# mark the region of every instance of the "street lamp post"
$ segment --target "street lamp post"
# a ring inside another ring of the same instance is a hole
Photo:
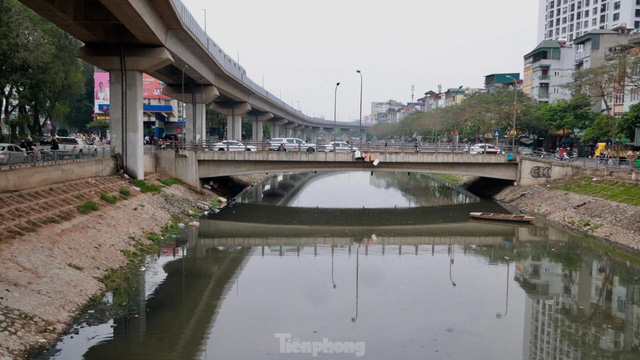
[[[337,82],[335,87],[334,96],[334,127],[333,132],[334,136],[333,137],[334,139],[332,140],[336,141],[336,132],[337,120],[336,115],[337,97],[337,91],[338,87],[340,84],[340,82]]]
[[[360,141],[359,146],[359,150],[362,150],[362,97],[363,81],[362,74],[360,70],[356,70],[356,71],[360,76],[361,80],[360,95],[360,103],[359,122],[359,135]]]
[[[516,122],[517,102],[517,80],[508,74],[507,77],[512,79],[514,83],[514,110],[513,121],[513,125],[512,132],[513,130],[512,140],[512,144],[513,148],[512,151],[515,151],[516,135]]]

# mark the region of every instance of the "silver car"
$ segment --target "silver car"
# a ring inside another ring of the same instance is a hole
[[[349,143],[342,141],[332,141],[322,146],[322,151],[327,152],[354,152],[358,150],[358,148]]]
[[[2,143],[0,146],[0,165],[7,165],[12,164],[23,163],[27,154],[25,150],[16,145],[6,143]]]
[[[215,143],[213,146],[213,150],[218,151],[257,151],[257,148],[254,146],[244,144],[238,141],[232,140],[226,140],[221,142]]]

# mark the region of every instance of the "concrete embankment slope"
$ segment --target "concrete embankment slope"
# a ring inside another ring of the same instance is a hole
[[[127,181],[115,176],[78,181],[0,196],[0,214],[4,220],[0,242],[0,360],[24,358],[29,349],[53,342],[73,317],[92,297],[104,291],[105,287],[100,280],[109,269],[124,266],[127,261],[121,250],[134,250],[134,239],[146,241],[145,235],[152,232],[159,233],[162,227],[170,221],[172,213],[185,213],[193,202],[206,202],[215,196],[198,194],[181,185],[166,186],[159,195],[138,192]],[[121,187],[131,191],[131,196],[112,205],[100,199],[100,191],[117,195]],[[84,200],[94,200],[101,209],[83,216],[75,207]],[[159,185],[152,175],[146,182]]]
[[[507,188],[495,196],[495,199],[507,205],[515,207],[526,213],[535,214],[570,228],[586,232],[597,237],[630,247],[630,248],[640,252],[640,207],[557,189],[550,186],[536,185],[532,186],[520,186]]]

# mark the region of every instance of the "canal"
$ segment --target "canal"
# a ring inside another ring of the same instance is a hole
[[[508,212],[501,206],[450,185],[442,178],[427,174],[350,172],[342,173],[307,173],[278,175],[245,190],[232,205],[200,221],[200,227],[188,227],[171,246],[164,247],[136,276],[137,285],[129,294],[127,316],[79,321],[58,343],[52,359],[277,359],[283,358],[378,359],[635,359],[640,357],[640,273],[635,262],[623,260],[606,251],[598,241],[537,221],[532,225],[513,225],[471,221],[467,215],[472,211]],[[102,304],[114,304],[114,296],[108,293]],[[81,319],[98,310],[87,308]]]

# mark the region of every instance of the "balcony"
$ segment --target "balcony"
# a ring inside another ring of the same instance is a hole
[[[550,76],[548,75],[540,75],[538,78],[539,81],[542,82],[548,82],[550,80]]]
[[[538,95],[538,99],[549,99],[549,92],[547,87],[541,87],[539,90]]]

